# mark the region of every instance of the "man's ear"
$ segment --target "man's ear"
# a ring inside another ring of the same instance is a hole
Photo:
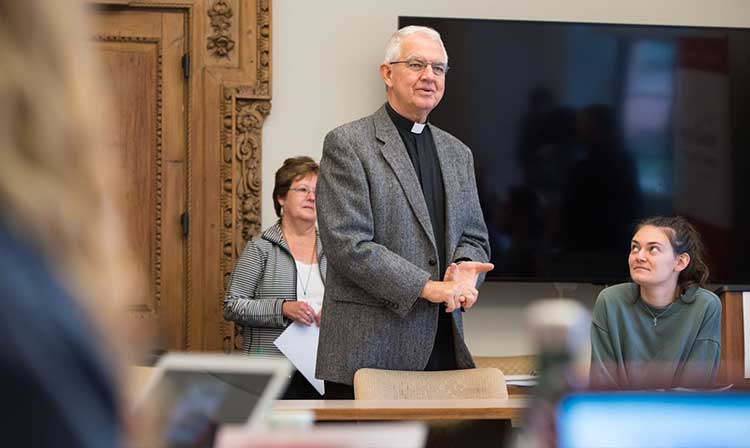
[[[380,65],[380,74],[384,81],[387,90],[393,86],[392,73],[392,68],[390,64],[384,63]]]
[[[690,255],[687,253],[682,253],[677,256],[677,258],[674,270],[676,271],[674,272],[680,272],[687,268],[689,266],[690,260]]]

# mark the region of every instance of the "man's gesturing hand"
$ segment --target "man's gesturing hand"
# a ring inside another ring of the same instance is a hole
[[[493,263],[486,263],[470,261],[466,261],[458,264],[453,262],[446,271],[444,280],[466,283],[475,287],[479,276],[482,273],[488,272],[494,269]],[[463,295],[459,296],[459,305],[467,309],[472,307],[478,298],[478,292],[474,295]]]
[[[460,298],[462,297],[466,300],[476,301],[478,293],[477,289],[470,283],[462,281],[435,281],[429,280],[421,291],[420,296],[433,303],[445,303],[446,308],[446,312],[452,312],[461,306]]]

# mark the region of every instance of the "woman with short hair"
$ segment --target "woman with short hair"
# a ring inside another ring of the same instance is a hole
[[[272,343],[293,320],[303,325],[319,325],[324,289],[326,261],[316,227],[316,186],[319,166],[311,157],[301,156],[287,159],[276,173],[273,193],[274,207],[279,220],[248,243],[236,263],[224,300],[224,318],[242,324],[243,350],[249,354],[284,356]],[[296,371],[284,397],[288,399],[322,398],[300,373]]]

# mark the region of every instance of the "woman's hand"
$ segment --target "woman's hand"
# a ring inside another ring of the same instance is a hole
[[[287,318],[307,326],[308,326],[315,322],[319,327],[320,319],[320,314],[315,312],[313,308],[308,303],[301,301],[285,301],[282,306],[282,314]]]

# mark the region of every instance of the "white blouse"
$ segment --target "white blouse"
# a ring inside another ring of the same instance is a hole
[[[295,260],[297,271],[297,300],[307,302],[317,312],[321,310],[324,294],[324,284],[320,274],[319,264],[306,264],[299,261]]]

